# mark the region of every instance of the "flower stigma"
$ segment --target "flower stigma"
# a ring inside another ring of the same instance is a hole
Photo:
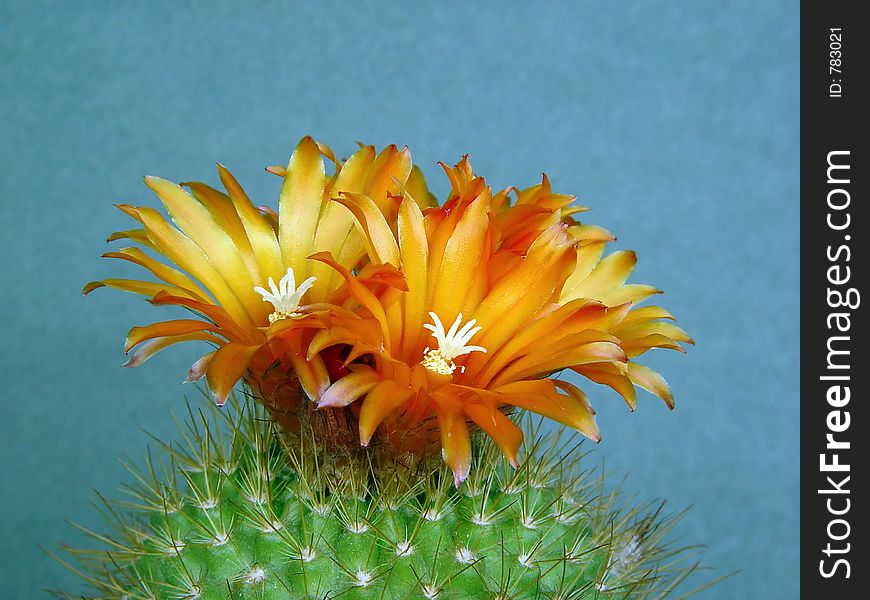
[[[277,286],[271,276],[268,280],[269,290],[262,287],[256,286],[253,290],[262,296],[264,302],[270,302],[275,309],[268,317],[270,325],[287,318],[297,318],[301,316],[298,310],[302,297],[314,284],[316,277],[310,277],[301,283],[297,289],[294,272],[291,266],[280,280]]]
[[[475,326],[476,320],[472,319],[460,327],[463,315],[459,313],[449,330],[445,331],[444,326],[437,314],[433,312],[428,312],[434,324],[427,323],[422,326],[431,331],[438,344],[437,349],[425,348],[421,364],[427,369],[437,374],[451,376],[456,369],[455,358],[475,352],[487,352],[484,347],[473,345],[467,345],[471,338],[481,330],[481,326]]]

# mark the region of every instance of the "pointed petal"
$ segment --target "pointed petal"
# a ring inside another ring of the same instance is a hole
[[[253,291],[254,283],[247,268],[230,236],[220,226],[205,207],[179,186],[162,178],[146,177],[145,182],[158,196],[177,225],[202,251],[208,258],[209,262],[217,267],[218,274],[250,314],[262,317],[267,314],[259,298]]]
[[[327,251],[338,258],[349,236],[360,237],[355,229],[353,215],[343,206],[336,202],[326,202],[323,210],[323,214],[318,223],[312,253]],[[363,146],[344,163],[328,192],[328,197],[335,198],[342,192],[357,193],[363,192],[367,172],[371,165],[376,152],[372,146]],[[317,277],[319,284],[314,296],[318,300],[324,299],[337,285],[340,280],[337,273],[321,262],[309,264],[311,274]]]
[[[454,483],[457,487],[466,479],[470,472],[472,455],[470,436],[461,402],[456,398],[446,394],[432,395],[436,401],[436,413],[438,417],[438,427],[441,434],[442,453],[445,463],[454,473]]]
[[[405,189],[415,202],[421,209],[436,206],[438,204],[437,199],[429,190],[421,169],[415,165],[412,169],[405,185]]]
[[[145,207],[131,208],[144,226],[149,236],[166,257],[205,285],[219,303],[232,317],[239,324],[246,327],[255,328],[254,323],[246,309],[218,271],[199,247],[189,238],[169,224],[158,211]]]
[[[153,356],[158,352],[174,344],[187,341],[202,341],[211,342],[218,345],[224,343],[223,340],[207,332],[197,332],[183,335],[170,336],[154,339],[144,343],[137,348],[134,352],[130,353],[127,360],[123,366],[130,368],[138,367]]]
[[[367,393],[381,380],[379,375],[370,368],[361,368],[343,377],[331,385],[319,400],[318,408],[330,407],[341,407],[346,406]]]
[[[634,269],[637,259],[635,253],[630,251],[618,251],[609,255],[600,261],[591,272],[573,292],[576,297],[582,297],[597,298],[598,294],[622,285]]]
[[[379,207],[384,208],[384,200],[389,195],[395,195],[406,182],[411,172],[412,164],[410,150],[406,147],[399,151],[395,146],[390,146],[381,153],[389,155],[380,167],[370,172],[370,176],[366,184],[366,193]]]
[[[220,178],[232,201],[240,219],[260,268],[261,277],[280,277],[285,272],[280,249],[275,231],[269,221],[253,204],[243,189],[229,171],[219,164],[218,169]]]
[[[365,307],[380,324],[384,338],[384,343],[389,345],[390,335],[390,331],[387,324],[386,315],[382,306],[378,298],[357,279],[350,272],[350,271],[341,265],[329,253],[318,253],[308,258],[331,265],[345,280],[349,293],[354,299]]]
[[[193,296],[204,301],[210,300],[207,293],[196,283],[186,275],[175,269],[157,261],[144,253],[141,249],[134,247],[127,247],[117,251],[104,253],[102,257],[124,260],[138,265],[148,270],[160,279],[188,292]]]
[[[207,209],[217,223],[229,236],[248,270],[252,281],[257,282],[262,281],[264,277],[244,227],[231,198],[215,189],[205,184],[197,182],[186,182],[181,184],[189,188],[194,197]]]
[[[439,262],[439,271],[435,277],[430,276],[429,282],[434,288],[431,306],[445,321],[452,321],[462,308],[467,291],[471,287],[473,279],[480,279],[481,273],[475,266],[481,264],[481,254],[486,243],[486,232],[489,225],[489,211],[490,195],[486,191],[469,205],[455,227],[445,247]]]
[[[86,296],[96,289],[107,287],[138,294],[151,298],[162,292],[189,298],[197,298],[196,294],[175,286],[164,283],[142,281],[138,280],[118,279],[106,279],[106,280],[91,282],[85,285],[82,292]]]
[[[464,408],[465,414],[495,442],[515,468],[518,464],[517,455],[523,440],[523,433],[511,420],[495,407],[490,405],[465,403]]]
[[[600,301],[610,306],[614,306],[626,303],[638,304],[650,296],[663,293],[651,285],[641,284],[626,284],[618,286],[606,291],[597,293],[595,297]]]
[[[596,383],[609,386],[615,391],[622,396],[632,411],[634,411],[637,404],[635,388],[631,380],[626,373],[612,364],[606,363],[597,363],[597,364],[577,366],[573,368],[575,372],[586,377]]]
[[[312,402],[318,402],[329,387],[330,383],[328,372],[322,358],[318,355],[314,356],[309,359],[302,355],[298,354],[290,354],[289,358],[294,370],[305,393]]]
[[[197,320],[173,320],[169,321],[160,322],[141,327],[135,327],[131,328],[126,338],[124,351],[126,353],[135,346],[147,340],[161,337],[182,335],[202,331],[209,331],[213,332],[217,331],[217,327],[213,324]]]
[[[290,159],[286,176],[281,189],[279,205],[279,240],[282,253],[284,266],[293,268],[299,281],[308,277],[308,265],[306,258],[311,252],[319,215],[322,207],[325,184],[325,169],[319,148],[311,137],[305,137],[299,142]]]
[[[362,446],[367,446],[377,428],[385,418],[400,407],[411,397],[412,393],[409,389],[400,386],[391,380],[384,380],[376,384],[368,393],[362,403],[359,418],[359,433]]]
[[[634,358],[643,354],[653,348],[662,348],[674,350],[685,353],[685,351],[679,344],[669,337],[661,334],[652,334],[641,337],[624,340],[620,343],[628,358]]]
[[[195,361],[189,370],[184,383],[191,383],[199,381],[205,376],[209,365],[216,351],[214,351],[204,355]]]
[[[408,293],[403,296],[404,316],[401,358],[409,361],[419,342],[426,311],[427,277],[426,269],[429,259],[429,247],[426,241],[426,232],[423,222],[423,214],[414,202],[405,198],[399,208],[398,224],[399,246],[402,256],[402,269],[408,284]]]
[[[220,329],[222,334],[235,341],[248,345],[253,345],[262,341],[262,334],[257,330],[247,330],[239,326],[224,309],[211,303],[207,303],[186,297],[161,292],[156,295],[151,300],[154,305],[176,305],[183,306],[201,314],[215,323]]]
[[[208,384],[214,396],[216,402],[220,407],[225,403],[228,396],[237,382],[245,373],[254,355],[263,346],[247,346],[235,343],[229,343],[220,347],[211,358],[206,375]]]
[[[565,383],[550,380],[537,380],[533,381],[518,381],[492,390],[500,394],[499,399],[504,403],[528,410],[554,420],[567,426],[576,429],[594,441],[600,441],[600,434],[594,419],[594,412],[582,392],[577,395],[578,389],[571,395],[565,395],[558,392],[557,383]]]
[[[398,246],[396,240],[384,215],[372,199],[365,195],[345,192],[334,201],[346,207],[352,214],[360,230],[372,261],[382,263],[388,263],[398,267],[400,263]]]
[[[106,243],[123,239],[128,239],[143,246],[156,250],[158,250],[152,241],[147,236],[145,229],[135,229],[133,230],[128,230],[115,232],[106,238]]]
[[[629,376],[635,385],[644,389],[659,397],[665,402],[669,409],[673,410],[674,406],[674,400],[669,386],[664,378],[658,373],[647,367],[630,361],[628,365]]]

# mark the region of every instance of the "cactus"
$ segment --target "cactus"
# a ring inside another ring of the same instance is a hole
[[[163,457],[137,472],[133,503],[104,505],[116,529],[115,536],[93,535],[108,546],[98,551],[76,551],[78,570],[103,596],[128,598],[528,598],[635,597],[667,595],[693,568],[683,551],[670,549],[662,539],[675,520],[656,505],[625,508],[578,466],[581,454],[577,440],[544,435],[522,410],[555,420],[597,442],[601,437],[590,400],[578,386],[556,376],[567,369],[616,391],[633,410],[639,387],[674,405],[666,380],[636,360],[654,347],[678,350],[693,342],[663,307],[637,305],[659,291],[651,286],[625,283],[637,262],[634,252],[603,253],[612,233],[577,220],[573,196],[554,193],[546,176],[535,186],[494,192],[472,168],[467,156],[445,171],[452,189],[439,207],[406,149],[364,146],[344,162],[326,146],[306,136],[297,146],[287,166],[267,169],[283,179],[278,211],[257,207],[225,167],[217,167],[225,192],[201,183],[176,184],[153,176],[144,179],[171,217],[147,206],[117,205],[142,227],[110,235],[140,244],[104,255],[145,267],[158,281],[107,279],[86,284],[84,294],[105,286],[145,295],[154,305],[185,307],[195,316],[131,328],[125,346],[131,368],[178,342],[204,341],[214,348],[190,367],[188,382],[203,380],[216,404],[223,407],[239,384],[246,397],[226,410],[191,411],[181,445],[162,444]],[[334,163],[335,173],[327,176],[324,159]]]
[[[189,407],[178,444],[162,444],[141,469],[130,466],[135,482],[126,501],[103,501],[104,513],[115,529],[113,535],[87,532],[104,547],[97,550],[67,549],[78,559],[75,568],[101,597],[138,599],[189,598],[262,598],[266,599],[535,598],[548,599],[665,597],[697,566],[692,548],[670,548],[665,537],[679,515],[665,515],[662,503],[623,507],[616,491],[605,492],[602,479],[580,468],[582,440],[557,434],[540,435],[540,421],[522,420],[530,443],[516,469],[508,463],[491,440],[477,438],[474,470],[458,490],[448,469],[442,466],[405,478],[373,468],[326,474],[316,442],[286,445],[284,433],[269,419],[259,404],[232,396],[230,411],[206,402],[199,410]]]

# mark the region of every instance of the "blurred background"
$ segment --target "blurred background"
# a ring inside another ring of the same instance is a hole
[[[128,294],[101,290],[84,300],[79,292],[85,281],[134,272],[99,259],[107,234],[130,225],[112,202],[157,203],[140,181],[143,174],[216,183],[215,162],[226,164],[259,202],[275,205],[280,181],[262,167],[286,162],[298,138],[310,133],[346,156],[360,139],[376,145],[407,144],[440,198],[449,187],[435,161],[455,162],[464,152],[493,186],[532,185],[546,170],[556,191],[574,193],[595,210],[587,218],[620,236],[614,247],[638,250],[640,261],[632,281],[654,284],[667,292],[660,300],[699,343],[686,356],[662,351],[647,362],[667,375],[678,404],[673,413],[645,392],[634,415],[606,388],[590,389],[604,439],[591,458],[630,476],[626,488],[644,498],[667,497],[672,508],[693,507],[677,530],[686,543],[705,543],[713,576],[740,570],[702,598],[795,598],[798,594],[798,223],[799,97],[798,4],[784,1],[552,2],[523,6],[495,2],[455,3],[212,2],[5,2],[0,5],[0,222],[2,226],[2,355],[0,538],[0,598],[37,598],[46,587],[81,592],[80,582],[39,548],[84,541],[65,519],[100,529],[93,489],[112,495],[128,477],[116,458],[143,458],[150,432],[167,438],[176,434],[167,413],[197,391],[179,384],[199,348],[176,346],[137,369],[121,369],[126,329],[161,317],[155,308]]]

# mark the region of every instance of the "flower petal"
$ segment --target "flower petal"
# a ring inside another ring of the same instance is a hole
[[[328,371],[322,359],[318,354],[309,359],[300,354],[290,354],[289,359],[295,373],[305,393],[312,402],[318,402],[329,387],[330,383]]]
[[[457,487],[466,479],[470,472],[472,456],[470,434],[467,426],[461,401],[452,394],[442,393],[436,393],[431,396],[436,400],[435,409],[438,419],[438,425],[441,436],[442,452],[445,463],[454,473],[454,483]]]
[[[219,224],[204,206],[197,201],[181,187],[167,180],[156,177],[146,177],[145,182],[157,195],[163,203],[173,220],[186,235],[201,249],[212,265],[219,267],[216,271],[250,315],[263,319],[268,315],[268,309],[264,307],[259,296],[253,292],[254,282],[236,246],[228,234]]]
[[[86,296],[96,289],[104,287],[108,287],[120,290],[139,294],[151,298],[162,292],[184,297],[193,298],[197,297],[195,293],[189,291],[169,284],[163,283],[124,279],[106,279],[106,280],[91,282],[85,285],[82,292]]]
[[[343,192],[340,196],[333,200],[346,207],[352,214],[361,231],[370,259],[374,262],[391,264],[396,267],[400,265],[399,250],[396,240],[382,212],[372,199],[365,195],[347,192]]]
[[[331,385],[322,396],[318,404],[318,408],[346,406],[367,393],[382,379],[373,369],[363,367],[343,377]]]
[[[219,348],[212,357],[208,366],[206,374],[207,381],[217,403],[220,407],[225,403],[228,396],[237,382],[245,373],[254,355],[262,346],[248,346],[236,343],[227,343]]]
[[[128,359],[122,366],[130,368],[138,367],[157,353],[171,345],[182,342],[189,341],[202,341],[211,342],[218,345],[223,344],[225,341],[207,332],[198,332],[183,335],[171,336],[153,339],[141,345],[135,351],[128,355]]]
[[[419,343],[426,311],[428,247],[426,239],[423,215],[416,203],[406,197],[401,204],[398,216],[398,234],[402,267],[407,283],[408,291],[403,297],[402,302],[404,307],[403,336],[400,355],[402,359],[410,362]]]
[[[251,345],[261,342],[263,335],[257,330],[247,330],[238,326],[229,314],[222,308],[211,303],[202,302],[183,296],[174,295],[161,291],[152,298],[151,302],[155,305],[176,305],[183,306],[201,314],[215,323],[221,329],[221,334],[236,342],[241,342],[247,345]]]
[[[235,246],[250,275],[252,281],[257,282],[265,280],[267,276],[263,274],[247,234],[232,200],[225,194],[205,184],[196,182],[187,182],[180,184],[189,188],[192,194],[209,212],[217,223],[227,234]]]
[[[216,351],[214,351],[204,355],[195,361],[189,370],[184,383],[191,383],[199,381],[204,377],[211,361]]]
[[[376,159],[365,186],[365,192],[376,204],[380,209],[387,213],[385,200],[387,196],[396,194],[408,179],[412,168],[411,152],[407,146],[400,150],[394,145],[390,145],[382,151]]]
[[[126,211],[137,219],[144,225],[149,237],[166,257],[205,285],[224,309],[232,316],[233,320],[243,326],[254,328],[254,323],[245,307],[239,300],[219,272],[199,247],[189,238],[168,223],[158,211],[145,207],[125,207]]]
[[[405,186],[405,190],[421,209],[431,207],[437,206],[438,202],[436,197],[430,192],[421,169],[415,165],[412,168]]]
[[[637,404],[635,388],[631,380],[625,372],[621,369],[610,363],[598,363],[573,367],[574,371],[596,383],[608,386],[621,395],[633,412]]]
[[[359,431],[361,446],[367,446],[377,428],[385,418],[404,404],[412,395],[411,390],[400,386],[390,379],[379,381],[368,393],[362,403],[359,416]]]
[[[665,402],[669,409],[673,410],[674,406],[674,400],[668,384],[664,378],[658,373],[649,368],[634,362],[630,361],[628,365],[629,376],[635,385],[644,389],[659,397]]]
[[[281,189],[279,205],[279,240],[285,269],[291,266],[300,281],[308,277],[308,265],[306,258],[311,252],[319,215],[322,207],[325,184],[325,169],[319,148],[311,137],[306,136],[299,142],[290,159],[286,176]]]
[[[331,266],[345,279],[349,293],[354,299],[365,307],[380,324],[385,344],[389,345],[390,333],[383,307],[377,297],[368,289],[347,269],[341,265],[328,253],[323,252],[312,255],[310,259],[322,262]]]
[[[197,320],[174,320],[168,321],[160,322],[141,327],[135,327],[131,328],[127,336],[124,349],[125,353],[129,352],[135,346],[147,340],[159,337],[174,336],[182,335],[202,331],[206,331],[217,332],[217,327],[210,323]]]
[[[268,218],[257,209],[231,173],[220,164],[217,165],[221,181],[233,203],[247,236],[253,252],[259,264],[261,277],[265,278],[282,276],[286,271],[283,265],[281,251],[275,231]]]
[[[636,254],[631,251],[618,251],[609,255],[600,261],[591,272],[572,292],[573,297],[580,297],[597,298],[597,294],[622,285],[634,269],[637,259]]]
[[[463,409],[466,415],[494,441],[505,455],[512,466],[518,467],[517,455],[523,440],[523,433],[511,420],[495,407],[491,405],[466,403]]]
[[[326,202],[319,220],[314,240],[313,252],[331,252],[336,258],[340,256],[349,236],[359,237],[354,227],[354,217],[347,209],[337,202]],[[342,165],[337,176],[330,186],[326,196],[333,198],[342,192],[359,193],[363,192],[367,173],[374,159],[375,151],[372,146],[363,146]],[[332,291],[340,280],[336,272],[323,263],[314,263],[309,265],[311,274],[317,277],[319,282],[313,297],[319,300],[324,299],[328,293]]]
[[[435,311],[446,321],[452,321],[463,307],[465,297],[474,280],[480,280],[482,276],[480,269],[482,252],[487,242],[487,234],[489,219],[490,193],[486,191],[474,200],[466,209],[453,230],[444,248],[442,256],[431,256],[432,261],[437,264],[438,273],[430,273],[429,282],[433,288],[430,309]],[[469,308],[473,310],[476,306]]]
[[[518,381],[492,390],[499,393],[499,399],[504,403],[531,411],[578,430],[591,439],[597,442],[601,439],[594,417],[595,414],[584,395],[575,388],[573,393],[567,396],[558,392],[557,385],[566,383],[550,380],[538,380],[534,381]]]
[[[102,258],[113,258],[127,261],[138,265],[148,270],[158,278],[185,291],[203,301],[209,301],[207,293],[196,283],[186,275],[175,269],[157,261],[144,253],[141,249],[134,247],[127,247],[117,251],[104,253]]]

